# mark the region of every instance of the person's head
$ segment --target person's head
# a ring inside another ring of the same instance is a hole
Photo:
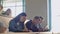
[[[42,23],[43,19],[43,17],[41,16],[38,18],[40,19],[40,23]]]
[[[3,7],[0,3],[0,12],[3,8]]]
[[[18,21],[24,22],[26,19],[26,15],[27,17],[26,13],[22,12],[24,13],[21,13],[11,20],[10,22],[13,21],[15,21],[15,23],[20,22]]]
[[[21,13],[20,16],[20,20],[21,22],[25,22],[27,14],[26,16],[26,13]]]
[[[40,21],[39,16],[35,16],[33,20],[34,23],[39,23]]]
[[[11,9],[9,8],[5,11],[11,11]]]
[[[6,14],[9,15],[11,14],[11,9],[9,7],[6,11]]]

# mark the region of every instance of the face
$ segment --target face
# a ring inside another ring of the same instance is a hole
[[[21,22],[25,22],[26,18],[26,16],[21,16],[20,19]]]
[[[38,19],[33,19],[34,23],[36,23],[36,24],[40,22],[40,20]]]
[[[42,23],[43,19],[40,18],[40,23]]]

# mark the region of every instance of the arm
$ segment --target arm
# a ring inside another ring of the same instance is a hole
[[[15,21],[13,21],[11,20],[9,24],[9,31],[16,31],[17,30],[15,26]]]
[[[31,32],[32,31],[31,28],[31,23],[29,22],[27,22],[26,25],[27,30]]]

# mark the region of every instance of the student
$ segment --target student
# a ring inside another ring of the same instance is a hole
[[[4,16],[11,17],[11,9],[8,8],[5,12],[3,9],[3,7],[0,3],[0,16]]]
[[[39,28],[37,26],[37,25],[40,21],[40,17],[39,16],[35,16],[33,20],[28,21],[26,24],[26,26],[29,32],[30,31],[35,32],[39,32]],[[42,27],[39,25],[38,26],[40,26],[40,31],[43,31]]]
[[[36,25],[39,31],[40,32],[44,32],[49,31],[48,27],[47,26],[43,28],[42,29],[41,24],[43,21],[43,17],[41,16],[39,17],[40,21],[40,22],[36,24],[38,25]]]
[[[22,13],[20,14],[16,17],[10,21],[9,26],[9,31],[12,32],[23,32],[24,28],[24,23],[26,19],[26,15],[27,17],[26,13]]]
[[[39,32],[41,32],[45,29],[41,27],[41,23],[43,22],[43,17],[40,16],[39,19],[39,23],[38,21],[36,25],[37,27]]]
[[[8,17],[11,17],[11,9],[9,8],[3,13],[2,14]]]

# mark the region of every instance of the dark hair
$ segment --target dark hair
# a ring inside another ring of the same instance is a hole
[[[34,19],[39,19],[39,18],[43,20],[43,17],[41,16],[35,16]]]
[[[5,11],[11,11],[11,9],[9,8]]]
[[[11,14],[11,9],[7,9],[5,12],[6,16],[7,15]]]
[[[39,19],[39,16],[35,16],[34,19]]]
[[[43,21],[43,17],[41,16],[40,17]]]
[[[27,16],[26,13],[22,12],[24,13],[19,14],[22,16]]]
[[[1,9],[3,9],[3,6],[0,4]]]
[[[20,14],[11,20],[11,21],[15,21],[15,23],[19,22],[20,20],[21,15],[22,16],[26,16],[26,13],[22,13]]]

